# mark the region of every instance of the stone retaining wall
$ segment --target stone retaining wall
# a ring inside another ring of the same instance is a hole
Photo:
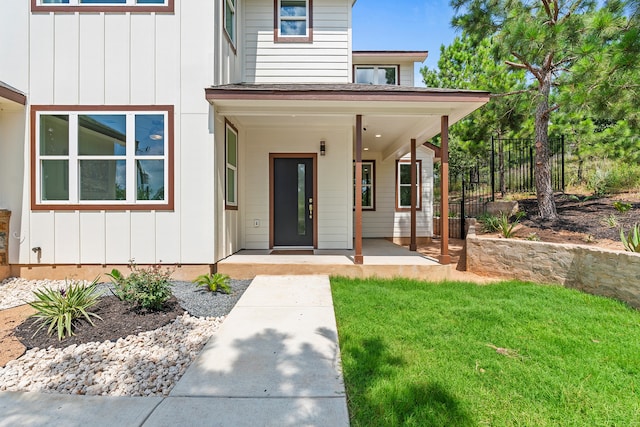
[[[477,238],[473,225],[469,230],[466,242],[466,270],[475,273],[542,283],[554,283],[581,290],[592,294],[616,298],[625,302],[640,310],[640,254],[628,252],[616,251],[582,245],[549,243],[514,239],[488,238]]]

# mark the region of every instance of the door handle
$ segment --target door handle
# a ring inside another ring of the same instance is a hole
[[[311,198],[308,199],[309,205],[308,204],[309,215],[309,219],[313,219],[313,199]]]

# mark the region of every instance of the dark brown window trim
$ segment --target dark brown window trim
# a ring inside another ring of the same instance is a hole
[[[363,159],[361,163],[369,163],[373,164],[373,168],[372,197],[372,208],[362,206],[362,210],[369,212],[376,211],[376,185],[377,169],[375,160],[369,160]],[[355,211],[355,202],[353,210]],[[355,168],[355,159],[354,162],[354,170]],[[354,178],[355,181],[355,175]]]
[[[234,42],[230,36],[227,31],[226,25],[226,10],[227,0],[221,0],[223,4],[221,5],[223,6],[222,21],[221,26],[223,30],[224,35],[231,48],[232,52],[237,56],[237,50],[236,46]],[[236,33],[235,35],[237,40],[238,33],[237,24],[237,2],[236,4],[236,9],[234,13],[235,22],[234,23],[234,29]]]
[[[410,164],[411,162],[407,160],[396,160],[395,183],[395,212],[410,212],[412,208],[408,207],[400,207],[399,204],[400,200],[399,183],[399,164]],[[422,160],[416,160],[416,164],[419,166],[419,170],[417,174],[417,182],[418,186],[417,195],[418,207],[416,207],[416,211],[422,211]]]
[[[103,5],[81,6],[60,4],[58,5],[39,5],[37,0],[31,0],[31,12],[61,12],[65,13],[72,12],[128,12],[151,13],[174,13],[175,9],[175,0],[167,0],[167,5],[150,6],[152,5],[136,6]]]
[[[359,67],[396,67],[396,84],[388,86],[401,86],[400,75],[400,70],[401,68],[399,64],[352,64],[352,82],[356,84],[356,68]]]
[[[239,134],[238,130],[229,120],[225,118],[225,128],[224,151],[225,154],[224,159],[224,169],[225,173],[224,175],[225,179],[224,183],[225,201],[225,210],[238,210],[238,205],[239,187],[238,164],[236,166],[236,205],[231,205],[227,204],[227,141],[227,126],[234,130],[236,137],[236,162],[238,163],[239,155]]]
[[[304,36],[298,37],[284,37],[279,35],[279,24],[278,26],[279,18],[279,0],[274,0],[274,43],[313,43],[313,0],[308,0],[308,9],[307,13],[308,25],[308,34],[305,38]]]
[[[109,211],[123,211],[127,210],[144,211],[174,211],[174,182],[175,178],[174,163],[174,105],[168,105],[75,105],[32,105],[30,117],[30,144],[31,210],[36,211],[50,210],[55,211],[67,211],[71,210],[90,211],[102,210]],[[168,166],[168,197],[166,203],[158,204],[125,204],[55,204],[37,203],[36,165],[36,156],[37,144],[36,125],[37,113],[48,111],[72,112],[91,111],[120,111],[124,112],[147,111],[167,112],[168,142],[167,162]]]

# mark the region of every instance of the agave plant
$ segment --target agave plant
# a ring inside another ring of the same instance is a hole
[[[34,336],[44,327],[48,325],[48,333],[50,336],[55,328],[57,331],[58,339],[62,340],[65,336],[73,336],[73,321],[83,316],[93,326],[92,316],[101,320],[97,314],[87,311],[98,302],[99,295],[96,290],[98,277],[88,286],[81,282],[66,282],[66,288],[60,290],[49,287],[34,291],[35,300],[28,304],[37,311],[32,316],[36,318],[36,322],[42,322],[41,326],[35,331]]]
[[[213,274],[204,274],[197,277],[193,282],[197,284],[197,286],[202,286],[206,287],[209,291],[215,292],[230,293],[231,289],[228,284],[229,280],[229,276],[225,274],[219,273],[215,273]]]
[[[624,231],[621,227],[620,234],[620,238],[624,246],[626,251],[640,253],[640,224],[635,224],[631,229],[628,235],[625,235]]]

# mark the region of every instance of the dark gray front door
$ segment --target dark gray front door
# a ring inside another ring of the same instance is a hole
[[[274,246],[313,246],[313,218],[314,214],[313,207],[313,158],[274,158],[273,198],[274,212]]]

